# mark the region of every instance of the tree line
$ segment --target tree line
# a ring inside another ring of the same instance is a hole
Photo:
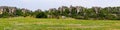
[[[28,16],[38,18],[59,18],[57,19],[64,17],[62,16],[67,17],[78,19],[89,19],[87,20],[91,19],[102,20],[120,20],[120,7],[103,7],[105,8],[100,7],[96,7],[88,8],[80,6],[72,6],[68,7],[66,6],[62,6],[58,8],[52,8],[48,10],[43,11],[40,9],[38,9],[34,11],[30,11],[29,9],[21,8],[14,7],[4,6],[0,6],[0,18],[12,17],[16,17],[20,16],[27,17]]]

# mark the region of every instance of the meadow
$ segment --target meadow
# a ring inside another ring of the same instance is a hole
[[[66,19],[57,19],[43,18],[39,18],[41,19],[37,18],[25,17],[14,17],[12,18],[0,18],[0,30],[120,30],[120,21],[118,20],[84,20],[72,19],[68,19],[70,18]]]

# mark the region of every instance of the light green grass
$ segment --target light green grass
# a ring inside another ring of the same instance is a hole
[[[27,17],[16,17],[12,18],[0,18],[0,30],[120,30],[120,21],[118,20],[82,20],[68,19],[39,19]]]

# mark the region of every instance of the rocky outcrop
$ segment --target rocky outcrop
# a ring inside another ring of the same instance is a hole
[[[76,6],[77,14],[81,12],[83,12],[84,8],[85,7],[80,6]]]
[[[15,12],[17,8],[15,7],[4,6],[0,6],[0,14],[4,14],[2,13],[7,12],[10,14],[14,13]]]
[[[98,13],[98,12],[103,8],[99,7],[92,7],[92,8],[97,15]]]

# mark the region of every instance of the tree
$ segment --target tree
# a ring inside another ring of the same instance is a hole
[[[2,18],[6,18],[11,16],[10,15],[8,12],[4,12],[1,16]]]
[[[47,15],[43,12],[41,12],[37,14],[36,17],[37,18],[47,18]]]
[[[23,16],[23,14],[22,10],[18,9],[16,11],[16,16]]]

